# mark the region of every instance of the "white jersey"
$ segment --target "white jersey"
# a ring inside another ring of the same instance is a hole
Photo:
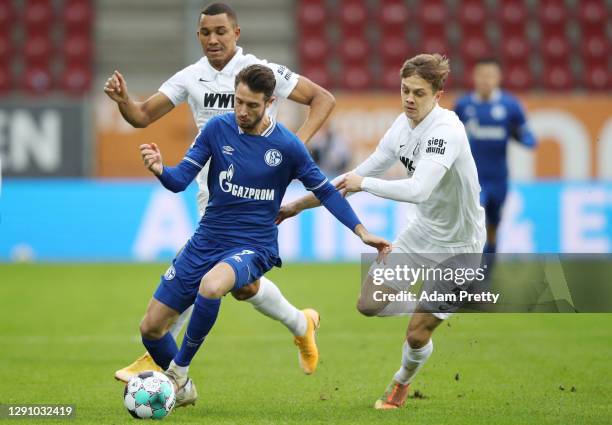
[[[287,67],[262,60],[250,54],[244,55],[241,47],[237,47],[236,53],[227,65],[220,71],[212,67],[206,57],[202,57],[199,61],[181,70],[161,85],[159,91],[168,97],[171,102],[176,106],[187,100],[198,128],[202,129],[211,118],[218,115],[233,111],[234,106],[235,78],[239,71],[250,65],[257,64],[266,65],[273,71],[276,78],[276,84],[274,95],[279,98],[287,98],[297,85],[299,75],[294,73]],[[201,214],[203,214],[208,200],[208,190],[207,186],[208,168],[208,163],[199,174],[196,180],[199,186],[198,205]],[[275,101],[268,111],[272,118],[276,118],[278,105]]]
[[[446,171],[427,199],[416,201],[416,216],[410,220],[406,231],[424,242],[421,246],[466,247],[483,242],[486,234],[484,209],[479,204],[480,188],[475,164],[464,127],[455,112],[437,106],[413,129],[407,116],[403,112],[396,120],[381,140],[375,152],[354,170],[359,175],[369,177],[377,176],[383,173],[399,160],[406,168],[408,176],[412,177],[420,162],[425,158],[443,166]],[[369,190],[365,185],[375,186],[376,179],[364,179],[362,187]],[[406,185],[411,184],[408,178]]]

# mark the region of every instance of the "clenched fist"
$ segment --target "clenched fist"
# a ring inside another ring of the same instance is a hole
[[[125,80],[119,71],[114,71],[113,75],[109,78],[107,80],[104,87],[104,92],[114,101],[118,103],[128,102],[129,96],[127,90],[127,86]]]

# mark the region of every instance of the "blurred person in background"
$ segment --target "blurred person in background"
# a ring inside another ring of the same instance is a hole
[[[338,132],[334,130],[328,121],[315,136],[309,144],[309,150],[314,160],[321,169],[327,176],[334,177],[344,172],[350,163],[351,159],[351,153],[346,144],[346,140],[341,137]]]
[[[490,268],[496,251],[497,230],[501,220],[501,215],[508,188],[507,144],[511,138],[529,148],[535,148],[536,140],[528,125],[522,105],[516,97],[501,89],[502,73],[499,61],[494,58],[483,58],[477,62],[473,70],[474,91],[465,95],[457,100],[454,110],[464,124],[469,140],[471,149],[477,168],[481,189],[481,203],[485,210],[486,216],[487,238],[484,253],[489,254],[486,258]]]
[[[244,52],[237,45],[241,32],[235,11],[227,4],[215,3],[204,8],[199,17],[197,35],[205,55],[200,60],[178,72],[160,86],[158,91],[143,102],[136,101],[129,95],[126,82],[120,72],[115,71],[106,82],[104,92],[116,103],[124,119],[136,128],[144,128],[161,118],[182,102],[188,102],[197,126],[201,131],[211,118],[233,110],[234,105],[235,77],[244,68],[253,64],[263,64],[272,69],[276,78],[276,88],[273,95],[277,98],[287,98],[297,103],[310,106],[308,116],[295,134],[306,144],[327,119],[335,104],[335,100],[329,92],[308,79],[293,72],[285,66],[271,63]],[[315,331],[319,325],[319,314],[313,309],[299,310],[288,301],[273,282],[263,276],[259,280],[233,291],[232,295],[237,299],[249,302],[261,313],[284,324],[294,334],[294,343],[298,346],[300,366],[306,374],[314,373],[318,363],[318,351],[315,341]],[[193,305],[183,312],[167,334],[161,335],[147,332],[146,323],[141,324],[144,345],[153,346],[165,338],[176,338],[191,315]],[[126,381],[143,370],[160,370],[147,352],[133,363],[115,373],[116,380]],[[207,179],[209,164],[206,165],[197,177],[199,188],[197,199],[200,215],[204,215],[209,196]],[[267,111],[274,118],[277,112],[277,101]],[[148,308],[156,308],[152,302]]]

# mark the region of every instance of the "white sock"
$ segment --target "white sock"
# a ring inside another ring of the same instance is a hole
[[[193,309],[193,304],[185,310],[179,317],[175,323],[171,326],[169,331],[175,340],[177,339],[179,334],[184,326],[189,320],[191,316]]]
[[[290,303],[282,294],[277,286],[271,281],[264,276],[260,277],[260,284],[258,292],[250,298],[245,300],[253,305],[255,309],[267,316],[281,322],[296,336],[302,336],[306,333],[307,327],[307,321],[304,314]]]
[[[394,376],[394,380],[404,385],[410,383],[414,377],[433,352],[433,342],[431,339],[426,345],[421,348],[411,348],[407,342],[404,342],[403,348],[402,365]]]
[[[180,366],[175,363],[173,359],[168,368],[169,369],[173,369],[177,374],[181,376],[185,376],[188,374],[189,366],[190,365],[184,366]]]

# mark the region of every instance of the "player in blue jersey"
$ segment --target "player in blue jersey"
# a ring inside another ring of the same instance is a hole
[[[474,91],[458,99],[454,109],[465,127],[477,168],[481,188],[481,203],[486,212],[487,242],[484,250],[484,254],[494,254],[496,250],[497,229],[501,219],[501,214],[508,188],[507,146],[509,140],[513,139],[530,149],[536,146],[536,140],[528,125],[523,108],[518,99],[509,93],[500,89],[502,78],[501,66],[495,58],[485,58],[476,63],[473,72]]]
[[[236,12],[227,3],[211,3],[200,12],[197,28],[197,37],[202,48],[203,56],[196,62],[182,69],[163,83],[157,92],[141,103],[130,97],[124,77],[117,70],[106,82],[104,91],[115,102],[126,121],[136,128],[146,127],[162,118],[181,103],[188,103],[196,125],[200,130],[214,116],[233,111],[234,105],[234,84],[237,73],[246,66],[254,64],[264,64],[272,69],[276,77],[275,96],[277,100],[268,111],[271,117],[275,117],[283,97],[308,107],[308,115],[295,133],[306,145],[328,117],[334,106],[334,98],[328,91],[283,65],[271,63],[243,51],[238,42],[242,33]],[[252,305],[255,311],[283,324],[292,335],[299,354],[298,361],[304,373],[313,374],[317,367],[319,355],[314,332],[321,326],[318,312],[311,308],[299,309],[288,300],[274,282],[264,276],[259,280],[232,292],[233,297]],[[131,377],[145,370],[161,370],[146,353],[129,365],[116,371],[115,378],[127,383]],[[199,214],[204,215],[208,200],[208,169],[206,165],[195,180],[198,184],[197,203]],[[192,311],[189,307],[174,323],[170,330],[176,339],[188,320]]]
[[[215,322],[223,295],[258,279],[274,266],[280,266],[275,220],[286,188],[293,179],[299,179],[335,217],[358,235],[364,243],[377,248],[381,255],[391,250],[391,243],[369,233],[360,222],[348,203],[320,171],[297,136],[270,118],[266,110],[274,101],[275,74],[265,65],[250,65],[236,75],[234,112],[213,118],[204,127],[180,164],[175,167],[163,166],[161,154],[155,144],[145,144],[140,147],[145,166],[154,173],[165,187],[174,192],[182,191],[189,185],[210,158],[208,185],[210,196],[206,212],[195,232],[162,278],[143,320],[143,343],[157,364],[161,366],[176,386],[177,406],[193,404],[198,396],[195,387],[187,374],[188,366]],[[178,315],[194,303],[194,309],[180,349],[168,330]],[[150,335],[158,335],[158,339],[150,339]]]

